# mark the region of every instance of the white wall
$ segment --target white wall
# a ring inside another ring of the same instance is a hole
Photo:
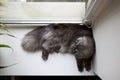
[[[119,80],[120,78],[120,0],[113,0],[109,6],[105,9],[99,17],[99,18],[95,23],[94,30],[93,28],[94,34],[94,36],[96,41],[96,45],[97,51],[96,49],[96,54],[94,62],[95,63],[94,66],[94,70],[96,74],[102,78],[102,80]]]
[[[36,27],[12,27],[8,29],[10,30],[10,32],[18,38],[13,38],[5,36],[0,36],[0,43],[5,43],[11,45],[14,50],[13,54],[11,50],[12,49],[7,49],[3,48],[2,50],[0,47],[0,65],[9,65],[14,63],[18,63],[15,65],[7,68],[1,69],[0,70],[0,75],[94,75],[92,71],[88,72],[85,71],[81,73],[78,71],[76,61],[73,55],[67,54],[62,54],[60,53],[56,54],[58,53],[52,54],[50,55],[48,60],[47,62],[43,61],[41,57],[41,53],[40,51],[35,53],[31,53],[31,54],[27,52],[24,51],[21,47],[21,41],[25,34],[29,32],[30,31]]]

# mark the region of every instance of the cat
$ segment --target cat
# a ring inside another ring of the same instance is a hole
[[[85,69],[84,68],[88,71],[92,70],[91,69],[91,63],[93,58],[95,54],[95,42],[92,31],[92,28],[89,28],[85,25],[76,24],[68,23],[59,23],[57,24],[50,24],[45,26],[41,26],[31,31],[25,35],[22,41],[22,44],[21,44],[24,50],[29,52],[33,52],[41,50],[42,52],[42,59],[46,61],[47,60],[50,53],[58,52],[65,53],[69,53],[74,55],[76,59],[77,66],[79,71],[81,72]]]

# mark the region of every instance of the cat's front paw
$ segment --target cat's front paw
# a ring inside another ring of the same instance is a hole
[[[46,56],[42,55],[42,59],[45,61],[49,60],[48,59],[48,56]]]
[[[45,62],[46,61],[48,60],[48,56],[49,54],[45,49],[42,53],[42,58]]]
[[[90,72],[89,71],[91,70],[91,66],[90,65],[85,67],[86,71]]]

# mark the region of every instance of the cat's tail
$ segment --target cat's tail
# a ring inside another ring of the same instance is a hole
[[[38,39],[37,40],[35,36],[31,35],[27,35],[23,38],[22,43],[21,45],[24,50],[28,52],[34,52],[40,50],[39,40]]]

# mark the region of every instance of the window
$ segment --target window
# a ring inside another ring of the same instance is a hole
[[[0,7],[0,17],[2,22],[9,23],[50,23],[57,22],[55,23],[63,22],[67,23],[72,22],[77,23],[81,23],[81,22],[85,15],[86,2],[88,2],[88,0],[3,0],[2,3],[5,6]]]

